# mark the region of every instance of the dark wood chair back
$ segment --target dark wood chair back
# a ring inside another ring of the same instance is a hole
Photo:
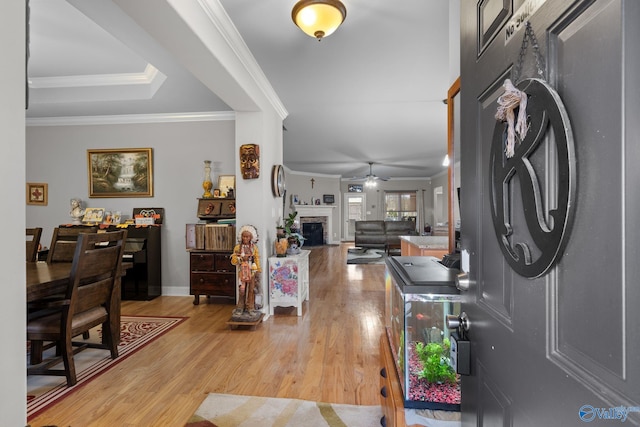
[[[34,316],[27,324],[27,337],[31,342],[31,352],[41,352],[44,341],[56,341],[62,356],[46,359],[38,365],[29,367],[27,373],[34,375],[66,375],[68,385],[72,386],[77,382],[73,354],[87,347],[109,348],[112,358],[118,357],[117,347],[119,330],[111,330],[111,316],[118,314],[119,290],[117,285],[120,275],[126,230],[107,233],[80,233],[78,237],[72,264],[69,283],[64,299],[47,302],[42,308],[46,310],[58,308],[55,312],[41,317]],[[73,338],[102,323],[103,341],[99,344],[84,342],[72,342]],[[49,368],[60,362],[61,357],[64,363],[64,370]],[[72,346],[81,346],[75,351]]]
[[[47,259],[47,263],[58,262],[72,262],[76,247],[78,236],[83,233],[96,233],[97,228],[93,227],[56,227],[53,232],[52,238]]]
[[[38,227],[34,228],[26,228],[26,262],[35,262],[37,259],[38,249],[40,242],[42,232],[42,228]]]

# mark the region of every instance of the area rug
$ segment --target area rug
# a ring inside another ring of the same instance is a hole
[[[27,419],[29,420],[85,385],[93,379],[102,374],[175,327],[188,318],[182,317],[121,316],[121,342],[119,346],[119,357],[114,360],[110,358],[109,350],[88,348],[74,356],[77,376],[77,384],[71,388],[67,386],[65,377],[31,375],[27,377]],[[101,326],[90,330],[90,341],[101,341]],[[45,358],[49,352],[55,352],[55,348],[45,351]],[[30,357],[27,353],[27,362]]]
[[[296,399],[274,398],[220,394],[209,394],[204,401],[185,425],[185,427],[314,427],[372,427],[379,426],[383,414],[380,406],[367,406],[323,403]]]
[[[355,247],[357,248],[349,248],[347,254],[347,264],[384,264],[385,260],[385,250],[379,249],[375,249],[361,248]]]

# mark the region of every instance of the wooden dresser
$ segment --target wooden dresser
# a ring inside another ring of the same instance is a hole
[[[212,251],[190,250],[190,294],[194,296],[193,305],[199,305],[200,295],[205,295],[209,297],[214,297],[230,303],[235,303],[236,293],[235,289],[236,275],[236,267],[231,264],[230,256],[233,251]]]
[[[198,207],[197,216],[202,222],[195,224],[186,224],[186,248],[189,253],[190,263],[190,294],[194,296],[193,304],[198,306],[201,294],[209,297],[210,301],[236,304],[236,267],[232,264],[230,259],[236,240],[236,232],[235,221],[226,222],[235,218],[235,198],[218,198],[216,199],[198,199]]]

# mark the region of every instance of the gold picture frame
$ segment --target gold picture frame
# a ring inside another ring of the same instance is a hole
[[[149,197],[153,197],[153,153],[152,148],[134,148],[130,149],[87,149],[89,198]]]
[[[83,224],[100,224],[104,221],[105,210],[104,208],[86,208],[82,221]]]
[[[32,205],[47,206],[48,202],[48,183],[26,183],[26,201],[27,205]]]
[[[220,191],[220,195],[223,197],[232,197],[235,192],[235,175],[220,175],[218,179],[218,187],[217,187]],[[231,189],[231,195],[229,194],[230,192]]]

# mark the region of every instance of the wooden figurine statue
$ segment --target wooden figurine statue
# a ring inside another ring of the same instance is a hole
[[[255,144],[245,144],[240,147],[240,167],[243,179],[255,179],[259,177],[260,169],[260,154],[259,145]]]
[[[261,294],[259,285],[261,269],[259,253],[257,244],[258,238],[257,230],[251,225],[243,225],[238,232],[239,242],[234,248],[233,254],[231,256],[231,264],[238,266],[238,274],[239,296],[237,305],[232,314],[232,321],[239,322],[253,322],[259,319],[262,314],[256,307],[256,295]]]

